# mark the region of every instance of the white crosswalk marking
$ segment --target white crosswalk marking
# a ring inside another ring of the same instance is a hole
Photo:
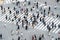
[[[38,38],[40,37],[40,33],[41,33],[41,35],[44,34],[44,40],[52,40],[52,38],[55,38],[55,37],[60,30],[60,28],[58,28],[58,24],[60,24],[60,20],[57,17],[55,17],[56,15],[54,15],[58,13],[58,9],[60,11],[59,8],[57,8],[56,9],[54,7],[58,5],[55,5],[56,3],[54,3],[55,2],[55,0],[52,1],[53,4],[54,4],[54,6],[50,2],[52,2],[48,0],[44,0],[44,1],[41,0],[43,2],[43,4],[37,1],[40,1],[40,0],[33,0],[33,3],[32,0],[29,0],[29,1],[20,2],[20,4],[17,6],[18,3],[15,2],[16,1],[18,2],[17,0],[6,0],[6,3],[11,3],[11,4],[2,4],[3,5],[3,10],[0,10],[0,13],[2,13],[0,14],[1,17],[0,17],[0,20],[1,22],[0,22],[1,23],[0,26],[2,26],[0,27],[0,32],[1,32],[1,28],[3,26],[4,27],[6,26],[6,29],[4,29],[2,30],[3,33],[3,30],[5,31],[5,30],[7,30],[7,32],[4,32],[4,34],[3,35],[5,35],[4,37],[7,36],[7,38],[3,40],[17,40],[17,38],[21,33],[23,33],[23,37],[27,37],[28,39],[27,40],[29,40],[30,37],[30,40],[31,40],[32,38],[31,39],[32,35],[34,35],[35,34],[37,38],[37,40],[38,40]],[[32,17],[34,20],[33,13],[36,19],[37,22],[36,25],[34,24],[34,28],[32,28],[33,27],[32,25],[32,21],[30,19]],[[51,32],[51,35],[49,36],[50,33],[48,32],[47,25],[49,25],[49,27],[51,27],[51,31],[50,32]],[[42,21],[40,21],[40,16],[42,20],[44,18],[44,20],[46,24],[46,26],[44,25],[44,23],[42,22],[43,20]],[[56,24],[57,27],[56,28],[55,27],[52,28],[52,21],[54,23],[54,25]],[[16,22],[19,25],[20,28],[19,28],[19,30],[17,30]],[[25,12],[27,11],[26,8],[28,9],[28,15],[25,14]],[[46,2],[51,5],[45,5],[44,3]],[[27,31],[25,30],[26,27],[25,26],[28,26],[28,30]],[[36,8],[37,4],[36,3],[38,2],[38,6],[40,6],[40,7]],[[45,17],[43,17],[44,11],[45,10]],[[39,18],[37,18],[37,15],[39,13]],[[4,13],[4,9],[6,7],[6,9],[5,10],[6,12]],[[51,7],[51,10],[49,11],[49,7]],[[19,11],[19,13],[16,13],[16,11]],[[15,15],[17,17],[15,21]],[[23,25],[24,27],[22,27],[22,23],[23,23],[24,25]],[[7,21],[6,18],[5,18],[7,14]],[[16,10],[14,10],[14,7],[16,8]],[[25,38],[20,40],[25,40]],[[30,2],[30,5],[27,4]],[[23,17],[26,16],[26,19]],[[48,11],[50,15],[48,15]],[[31,8],[32,8],[32,11],[31,11]],[[18,20],[20,18],[20,21]],[[22,22],[22,20],[24,21]],[[7,35],[5,35],[6,33]],[[13,34],[13,36],[11,34]],[[27,36],[29,36],[28,38]],[[21,0],[18,1],[21,1]],[[13,4],[12,1],[13,1]],[[11,10],[11,13],[10,13]],[[6,22],[6,25],[5,25]],[[18,36],[15,35],[18,35]],[[59,5],[59,4],[57,3]],[[10,7],[8,8],[8,7]],[[52,13],[54,13],[52,14]],[[1,14],[3,14],[1,15]],[[15,24],[13,25],[13,24]],[[11,32],[11,31],[13,31]],[[8,37],[8,36],[10,36]],[[54,1],[54,2],[53,1]],[[15,2],[15,3],[14,2]],[[22,3],[22,4],[21,3]],[[21,4],[21,5],[20,4]],[[60,13],[60,12],[59,12]],[[59,16],[60,16],[60,15]],[[18,23],[17,22],[18,22]],[[12,24],[13,23],[13,24]],[[31,27],[31,28],[30,28]],[[32,29],[31,29],[32,28]],[[36,30],[37,29],[37,30]],[[29,33],[28,33],[29,32]],[[9,34],[9,35],[8,35]],[[18,34],[19,34],[19,35]],[[27,35],[26,34],[27,34]],[[56,34],[56,35],[55,35]],[[26,35],[26,36],[25,35]],[[12,37],[11,37],[12,36]],[[15,36],[16,36],[16,37]],[[16,38],[16,39],[15,38]],[[55,39],[54,40],[55,40]]]
[[[46,26],[48,25],[44,26],[44,28],[42,30],[46,29]]]
[[[40,21],[34,28],[37,28],[41,23]]]
[[[51,17],[49,18],[49,17],[45,17],[46,18],[47,24],[48,22],[52,22],[52,21],[55,22],[55,24],[58,23],[58,20],[53,18],[53,17]],[[44,30],[44,31],[47,31],[47,27],[46,26],[44,27],[44,25],[42,24],[36,28],[40,30]],[[53,30],[54,33],[56,31],[55,29]],[[57,22],[56,22],[57,21]],[[57,28],[56,28],[57,29]]]
[[[59,28],[57,27],[54,31],[53,29],[53,33],[57,31],[56,30]],[[57,20],[56,25],[58,25],[59,21],[58,22]]]
[[[44,25],[42,23],[40,26],[39,25],[37,29],[40,28],[38,29],[43,29],[44,27]],[[49,19],[51,18],[48,18],[45,20]]]
[[[39,29],[41,29],[45,26],[43,25],[44,24],[40,25]]]
[[[50,18],[50,19],[51,20],[47,21],[47,24],[49,22],[54,18]],[[45,26],[44,31],[47,31],[47,27],[46,28]]]
[[[58,28],[58,26],[55,30],[54,29],[52,33],[54,33]]]
[[[60,29],[57,29],[55,33],[55,34],[59,32],[60,30]]]
[[[41,29],[39,27],[44,23],[40,23],[40,25],[36,28],[39,29],[37,28]]]

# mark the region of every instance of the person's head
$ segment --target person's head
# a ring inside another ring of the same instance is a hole
[[[59,2],[59,0],[56,1]]]
[[[45,2],[45,5],[47,5],[47,2]]]
[[[44,34],[42,34],[42,37],[44,37]]]

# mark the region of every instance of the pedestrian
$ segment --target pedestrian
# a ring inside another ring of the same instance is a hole
[[[58,24],[58,28],[60,28],[60,24]]]
[[[1,4],[1,10],[3,10],[3,6]]]
[[[56,29],[56,25],[55,23],[55,27]]]
[[[16,9],[14,6],[13,10],[15,11]]]
[[[25,27],[25,30],[29,29],[28,28],[27,24]]]
[[[14,15],[15,21],[17,19],[16,15],[15,17]]]
[[[10,9],[9,13],[11,14],[12,13]]]
[[[24,39],[26,40],[26,38]]]
[[[31,4],[29,0],[28,3],[29,6]]]
[[[37,15],[37,18],[39,18],[39,12]]]
[[[47,24],[45,23],[47,22],[43,21],[44,26]]]
[[[57,15],[57,19],[59,17],[58,13]]]
[[[18,35],[18,40],[20,40],[20,37]]]
[[[24,1],[26,2],[27,0]]]
[[[32,40],[34,40],[34,36],[32,34]]]
[[[24,20],[22,20],[22,27],[24,27]]]
[[[18,0],[16,3],[16,5],[17,7],[20,3]]]
[[[44,14],[46,12],[45,8],[44,10]]]
[[[15,19],[12,19],[12,23],[14,20]],[[9,18],[10,20],[10,17]]]
[[[46,10],[44,8],[44,12],[43,17],[45,17],[45,14]]]
[[[18,22],[19,21],[22,19],[18,18]]]
[[[37,40],[36,34],[35,36],[34,34],[35,40]]]
[[[41,36],[40,38],[39,36],[39,40],[42,40]]]
[[[38,8],[38,1],[36,7]]]
[[[40,21],[42,21],[41,17],[40,16]]]
[[[50,13],[48,10],[48,17]],[[53,14],[52,13],[52,15],[53,15]]]
[[[28,23],[27,19],[25,20],[27,25],[28,25]]]
[[[10,9],[10,7],[7,8]]]
[[[50,33],[50,31],[51,29],[49,25],[47,25],[47,28]]]
[[[19,14],[19,12],[20,11],[16,10],[16,14]]]
[[[19,30],[20,28],[19,24],[17,29]]]
[[[13,37],[12,40],[14,40]]]
[[[50,12],[51,8],[49,5],[49,10]]]
[[[6,11],[4,7],[4,15]]]
[[[42,38],[44,38],[44,34],[42,34]]]
[[[60,0],[55,1],[58,3]]]
[[[5,18],[6,18],[7,21],[7,14]]]
[[[30,10],[33,11],[32,7]]]
[[[16,22],[17,27],[18,26],[18,22]]]
[[[2,39],[2,34],[0,34],[0,39]]]

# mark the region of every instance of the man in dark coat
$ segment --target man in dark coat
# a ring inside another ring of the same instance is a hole
[[[20,37],[18,37],[18,40],[20,40]]]

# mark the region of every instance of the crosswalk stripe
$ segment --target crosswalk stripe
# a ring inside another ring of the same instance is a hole
[[[54,33],[58,33],[60,30],[60,29],[56,29],[58,30]]]
[[[42,23],[36,28],[38,29],[43,23]]]
[[[44,30],[45,29],[47,25],[43,27],[45,28],[41,29]]]
[[[39,29],[43,30],[41,29],[45,26],[42,24]]]

